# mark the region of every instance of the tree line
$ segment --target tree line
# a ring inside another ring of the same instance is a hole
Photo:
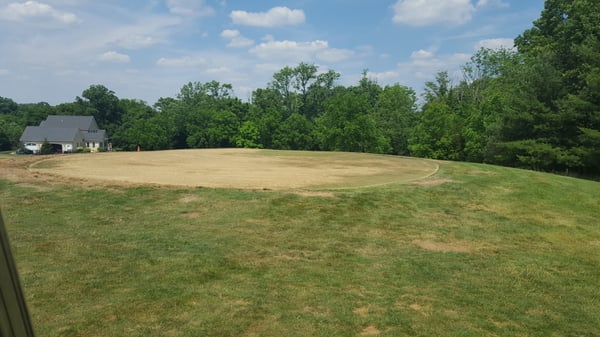
[[[600,177],[600,24],[600,2],[592,0],[547,0],[543,11],[532,27],[516,38],[514,49],[480,49],[462,69],[463,79],[454,82],[446,71],[438,73],[435,80],[426,83],[421,102],[413,89],[398,84],[382,86],[368,77],[366,70],[359,82],[351,86],[337,85],[340,74],[334,71],[320,72],[317,65],[304,63],[279,70],[265,88],[256,89],[248,103],[236,98],[231,85],[216,81],[186,83],[175,98],[160,98],[152,107],[140,100],[118,98],[113,91],[101,85],[92,85],[72,102],[51,106],[47,103],[19,104],[8,98],[0,98],[0,150],[14,149],[25,126],[38,124],[49,114],[93,115],[101,128],[107,130],[114,148],[130,151],[139,144],[147,150],[195,148],[236,147],[302,150],[366,152],[496,164],[539,170]]]

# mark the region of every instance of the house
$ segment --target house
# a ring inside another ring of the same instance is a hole
[[[41,122],[39,126],[27,126],[22,135],[20,141],[25,147],[35,153],[39,153],[44,142],[46,141],[51,144],[57,153],[73,152],[80,148],[87,148],[94,152],[101,150],[107,149],[108,143],[108,138],[105,130],[99,129],[97,124],[93,116],[77,116],[49,115],[46,120]]]

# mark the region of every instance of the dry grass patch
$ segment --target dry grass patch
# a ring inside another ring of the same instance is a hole
[[[429,240],[413,240],[412,243],[425,250],[439,252],[450,253],[448,252],[459,253],[472,253],[478,249],[471,243],[463,241],[445,242],[441,242]]]
[[[236,188],[254,190],[297,190],[302,194],[308,195],[313,189],[334,188],[361,187],[418,180],[433,174],[439,169],[436,163],[423,159],[355,153],[257,150],[253,149],[204,149],[202,150],[181,150],[146,152],[123,152],[57,156],[48,158],[40,162],[31,163],[30,170],[36,173],[88,180],[109,181],[134,184],[160,184],[176,186],[208,187],[215,188]]]
[[[180,203],[182,203],[186,204],[195,202],[201,199],[198,196],[194,195],[184,195],[186,196],[182,196],[179,200]]]
[[[362,330],[360,334],[362,336],[375,336],[381,334],[381,332],[377,327],[373,325],[369,325]]]
[[[407,306],[409,307],[409,308],[425,316],[430,316],[431,308],[431,306],[429,305],[422,305],[418,303],[413,303]]]
[[[306,191],[293,191],[293,193],[301,196],[312,197],[314,197],[335,198],[336,194],[332,192],[322,191],[308,191],[304,190]]]
[[[369,306],[362,306],[364,307],[355,308],[353,311],[354,314],[362,318],[364,318],[368,317],[369,313]]]

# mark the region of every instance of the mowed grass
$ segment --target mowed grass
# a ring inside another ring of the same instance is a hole
[[[197,188],[125,187],[80,187],[52,184],[0,181],[2,206],[37,336],[600,336],[600,183],[494,166],[441,162],[438,174],[420,182],[336,191],[330,196],[306,196],[289,193]]]

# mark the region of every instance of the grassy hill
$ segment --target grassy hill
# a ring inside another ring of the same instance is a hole
[[[228,189],[105,186],[71,186],[53,183],[0,180],[0,199],[37,336],[600,336],[600,183],[534,172],[466,163],[441,163],[438,173],[426,179],[411,183],[335,191],[311,196],[282,192],[258,192]]]

